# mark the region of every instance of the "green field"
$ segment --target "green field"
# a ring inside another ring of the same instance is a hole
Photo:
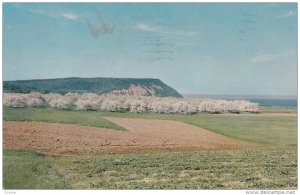
[[[20,108],[16,109],[12,108],[5,108],[3,114],[4,120],[17,121],[35,121],[46,122],[57,123],[74,124],[78,124],[86,126],[90,126],[108,128],[119,130],[125,130],[124,128],[119,126],[104,119],[95,112],[89,111],[65,111],[56,109],[48,108],[38,108],[40,109],[32,108]]]
[[[297,173],[296,150],[242,150],[232,151],[228,150],[220,151],[213,151],[182,153],[161,153],[114,155],[104,155],[85,157],[48,157],[30,152],[6,150],[4,152],[4,185],[5,189],[18,189],[22,188],[31,189],[67,188],[86,189],[92,188],[111,189],[151,189],[155,188],[174,189],[185,189],[189,188],[200,189],[266,189],[295,188],[297,184]]]
[[[267,144],[274,146],[263,149],[202,151],[196,152],[178,152],[168,153],[154,152],[143,154],[106,155],[69,157],[53,157],[26,151],[4,150],[3,172],[5,189],[63,189],[67,188],[84,189],[94,188],[109,189],[141,189],[145,188],[182,189],[190,188],[198,189],[297,189],[297,117],[286,115],[264,115],[263,113],[279,112],[278,109],[265,108],[262,114],[221,114],[217,115],[209,114],[186,115],[172,114],[160,114],[146,113],[142,114],[83,111],[65,111],[48,108],[27,108],[19,109],[5,108],[3,114],[4,120],[57,122],[86,125],[124,130],[124,129],[100,117],[106,116],[152,118],[177,120],[198,126],[232,137],[255,142]],[[291,109],[281,109],[280,113],[296,113]]]
[[[175,120],[180,121],[197,126],[228,136],[249,141],[266,144],[287,145],[296,145],[297,141],[297,116],[274,116],[259,114],[199,114],[193,115],[171,114],[166,114],[144,113],[139,114],[133,113],[104,112],[96,111],[68,111],[51,108],[20,108],[16,109],[10,108],[5,108],[3,114],[4,120],[19,121],[35,121],[61,123],[87,125],[91,126],[109,128],[120,130],[124,130],[125,129],[102,118],[103,117],[111,116],[118,117],[141,118],[162,119]]]

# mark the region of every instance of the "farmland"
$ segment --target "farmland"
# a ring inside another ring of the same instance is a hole
[[[127,132],[126,128],[107,120],[113,118],[131,118],[156,119],[182,122],[226,136],[233,139],[264,145],[267,147],[252,148],[220,149],[209,150],[201,149],[186,151],[167,152],[160,150],[153,150],[146,152],[134,152],[118,154],[105,154],[62,156],[47,155],[28,150],[13,149],[9,147],[4,147],[4,189],[66,189],[70,188],[81,189],[88,189],[92,188],[103,189],[151,189],[156,188],[173,189],[297,189],[297,153],[296,149],[297,141],[297,125],[296,110],[279,108],[260,108],[262,114],[208,114],[204,113],[192,115],[168,114],[142,113],[138,114],[125,112],[126,113],[94,111],[60,110],[49,108],[4,108],[4,121],[28,121],[71,124],[94,127],[115,129],[116,132]]]
[[[55,2],[37,3],[4,2],[2,6],[3,15],[2,37],[3,41],[2,84],[2,189],[6,195],[40,190],[57,189],[72,192],[92,189],[96,193],[116,189],[184,189],[221,191],[226,190],[244,190],[246,194],[295,194],[298,189],[298,62],[298,4],[294,2],[235,3],[183,2],[163,2],[147,3],[117,2],[61,3]]]
[[[65,189],[63,188],[88,189],[92,188],[103,189],[195,189],[295,189],[297,184],[297,174],[296,149],[291,149],[287,150],[280,149],[266,150],[206,151],[182,153],[155,153],[137,154],[105,155],[82,157],[83,156],[69,157],[51,157],[40,154],[24,151],[4,150],[4,185],[5,189]]]

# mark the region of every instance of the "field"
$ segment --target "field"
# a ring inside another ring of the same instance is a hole
[[[66,111],[47,108],[22,108],[18,109],[4,108],[4,124],[15,123],[19,121],[46,122],[51,124],[56,123],[72,124],[84,128],[109,128],[118,133],[128,132],[131,124],[124,124],[125,118],[139,118],[164,121],[164,123],[171,121],[187,125],[193,125],[195,129],[203,129],[220,136],[224,135],[227,139],[236,142],[248,143],[250,147],[221,148],[193,148],[189,150],[171,150],[167,148],[167,153],[160,146],[148,151],[126,151],[119,154],[109,154],[97,152],[86,155],[79,154],[65,155],[52,155],[44,151],[35,150],[31,151],[4,145],[4,189],[63,189],[67,188],[84,189],[96,188],[101,189],[151,189],[156,188],[173,189],[297,189],[297,122],[296,111],[293,109],[261,107],[262,114],[202,114],[190,115],[145,113],[141,114],[127,113],[80,111]],[[167,140],[170,142],[175,139],[170,131],[171,137]],[[188,141],[192,138],[184,137]],[[168,133],[163,136],[168,137]]]

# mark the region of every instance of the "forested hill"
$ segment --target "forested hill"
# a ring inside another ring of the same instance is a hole
[[[147,78],[143,79],[127,78],[105,78],[101,77],[93,78],[85,78],[74,77],[70,78],[50,79],[25,80],[9,81],[3,81],[3,89],[4,93],[27,93],[34,92],[47,93],[51,92],[64,94],[69,92],[80,93],[90,93],[103,94],[108,93],[128,95],[154,96],[169,97],[182,97],[182,95],[175,90],[158,79],[151,79]]]

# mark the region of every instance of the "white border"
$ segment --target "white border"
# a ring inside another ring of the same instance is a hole
[[[247,194],[247,192],[257,192],[257,194],[261,194],[265,193],[269,194],[276,191],[274,190],[211,190],[3,190],[3,177],[2,179],[3,173],[2,159],[0,162],[1,168],[0,173],[1,185],[1,194],[11,195],[15,194],[36,195],[46,194],[45,195],[56,193],[54,194],[68,194],[72,195],[83,194],[87,194],[91,195],[96,194],[105,194],[109,195],[116,194],[141,195],[139,194],[148,195],[152,195],[153,193],[162,194],[170,194],[174,195],[189,194],[195,194],[199,195],[200,193],[204,195],[209,194],[217,194],[228,195]],[[257,0],[249,1],[237,1],[233,0],[229,1],[212,0],[210,1],[188,0],[187,2],[175,0],[169,1],[171,0],[157,1],[158,0],[128,1],[124,0],[120,1],[113,0],[109,1],[101,1],[89,0],[88,2],[84,2],[79,0],[75,0],[53,1],[47,1],[43,0],[39,1],[29,1],[21,0],[11,1],[13,0],[3,1],[1,0],[2,4],[0,12],[0,22],[2,28],[2,17],[3,3],[32,2],[39,2],[62,3],[64,2],[69,3],[126,3],[126,2],[133,3],[151,3],[155,2],[160,3],[289,3],[298,3],[298,1],[288,0],[283,1],[273,0],[267,0],[261,1]],[[1,106],[0,104],[1,111],[0,116],[3,120],[2,111],[2,81],[0,86],[1,100]],[[2,132],[0,137],[1,147],[2,145]],[[1,150],[0,154],[0,158],[3,159],[2,150]],[[299,185],[299,166],[298,168],[298,187]],[[0,70],[1,80],[2,80],[2,67]],[[2,46],[2,30],[1,35],[0,42]],[[295,190],[295,194],[299,194],[299,190]],[[3,61],[2,56],[2,52],[0,53],[2,63]],[[299,101],[299,87],[298,89],[298,103]],[[298,28],[299,26],[299,14],[298,16]],[[300,162],[299,154],[298,156],[298,162]],[[0,123],[2,127],[2,120],[0,120]],[[298,88],[300,83],[298,79]],[[298,38],[299,36],[299,28],[298,30]],[[299,74],[299,67],[298,69],[298,76]],[[299,139],[299,132],[298,134],[298,141]],[[298,145],[298,152],[299,150],[299,143]],[[298,116],[298,122],[299,120],[299,114]],[[278,193],[283,190],[279,190]],[[283,192],[287,192],[286,190]],[[299,58],[299,52],[298,55]]]

